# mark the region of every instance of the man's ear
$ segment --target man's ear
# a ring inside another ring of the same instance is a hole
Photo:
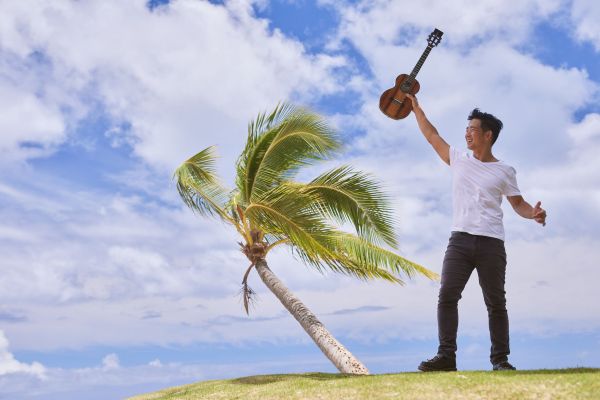
[[[493,139],[493,134],[491,130],[488,130],[484,132],[484,137],[485,135],[486,139],[489,139],[491,143]]]

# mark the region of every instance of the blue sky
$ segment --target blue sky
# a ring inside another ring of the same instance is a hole
[[[308,106],[325,115],[345,140],[345,152],[331,164],[349,163],[378,177],[394,200],[401,254],[439,272],[451,222],[450,174],[419,133],[413,117],[393,122],[378,111],[379,94],[392,85],[397,74],[410,72],[424,49],[427,36],[435,26],[445,32],[441,44],[434,49],[419,74],[421,104],[444,138],[451,144],[465,149],[463,135],[467,115],[474,106],[497,115],[505,122],[494,154],[515,167],[523,196],[532,203],[540,199],[550,215],[545,229],[517,216],[504,204],[508,256],[507,289],[513,361],[518,368],[600,367],[600,303],[597,291],[600,229],[600,91],[600,4],[591,0],[526,0],[506,6],[505,1],[362,1],[304,0],[160,1],[23,2],[16,0],[0,4],[0,269],[0,397],[24,399],[113,399],[193,381],[269,373],[335,370],[254,274],[249,281],[260,297],[250,317],[245,316],[237,292],[247,261],[237,248],[237,236],[220,223],[196,217],[180,202],[170,176],[181,161],[212,144],[219,148],[218,170],[226,184],[232,185],[235,159],[243,147],[248,120],[284,99]],[[414,371],[419,362],[435,353],[437,284],[417,278],[401,288],[384,282],[365,283],[308,269],[283,250],[272,253],[268,264],[346,346],[374,372]],[[475,277],[461,299],[458,366],[463,369],[487,369],[489,343],[486,311]],[[323,167],[314,167],[299,178],[310,178]]]

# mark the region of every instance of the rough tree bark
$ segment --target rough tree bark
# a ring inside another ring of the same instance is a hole
[[[294,317],[313,340],[325,355],[336,367],[340,372],[348,374],[365,375],[369,374],[368,369],[341,344],[332,335],[317,318],[278,278],[270,269],[265,260],[259,260],[255,266],[258,273],[265,285],[271,290],[284,306]]]

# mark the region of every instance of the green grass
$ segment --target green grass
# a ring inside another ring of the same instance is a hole
[[[408,373],[362,376],[348,376],[337,374],[316,373],[254,376],[228,380],[208,381],[166,389],[158,392],[133,397],[129,400],[143,400],[242,399],[246,400],[295,399],[425,399],[453,400],[458,399],[530,399],[534,400],[577,399],[600,399],[600,369],[576,368],[559,370],[533,370],[498,372],[484,371],[466,371],[446,373]]]

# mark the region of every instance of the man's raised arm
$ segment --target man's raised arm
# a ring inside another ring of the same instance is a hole
[[[449,165],[450,161],[449,151],[450,147],[440,135],[435,127],[428,120],[424,112],[419,105],[418,100],[412,94],[405,94],[411,100],[414,112],[419,128],[427,140],[432,146],[442,160]]]

